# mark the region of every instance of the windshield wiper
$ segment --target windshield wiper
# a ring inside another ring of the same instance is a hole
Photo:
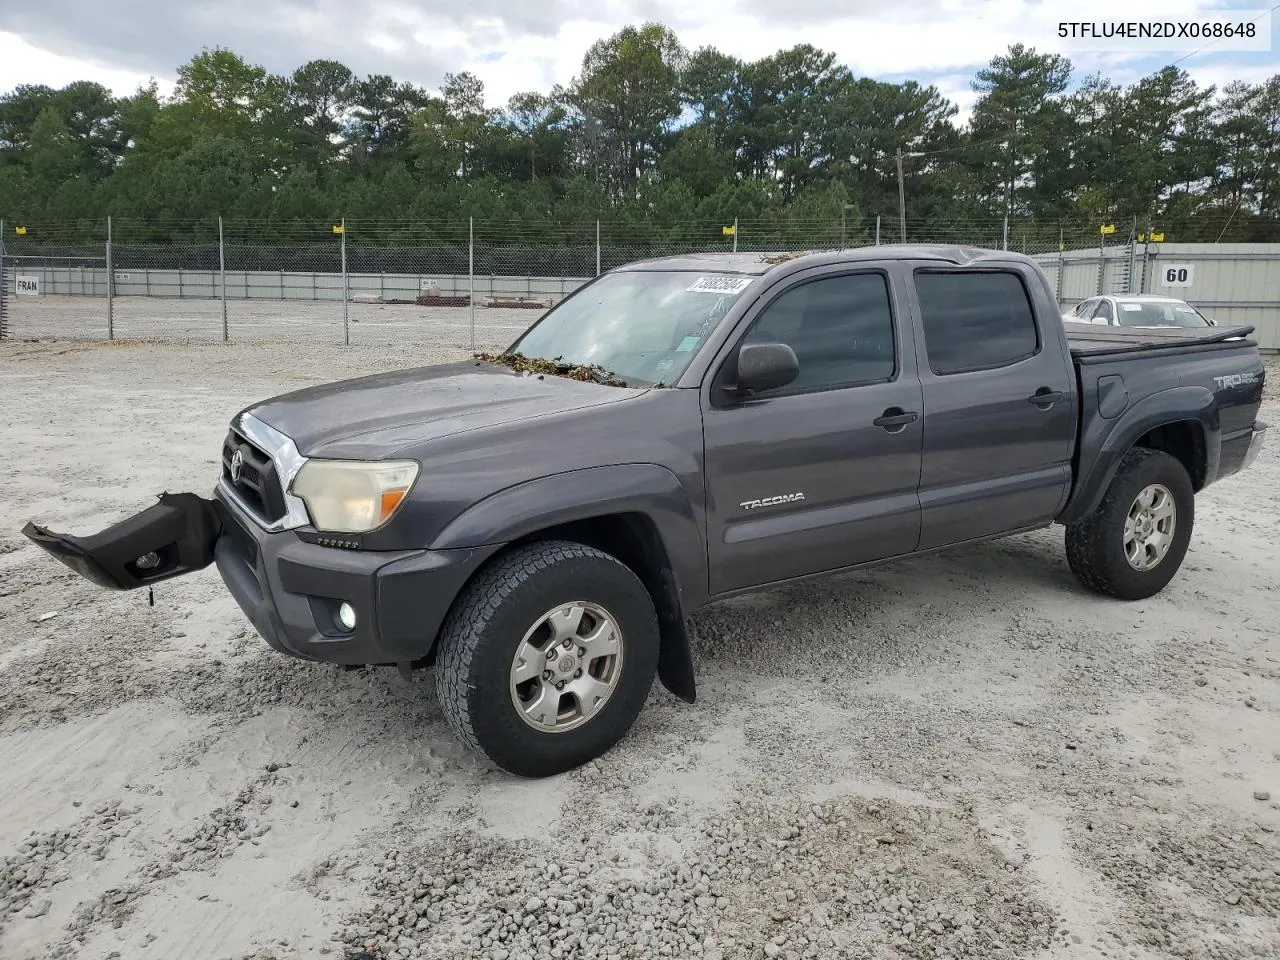
[[[472,355],[476,360],[502,365],[517,372],[542,375],[550,374],[584,382],[594,382],[610,386],[625,387],[630,386],[625,379],[597,365],[572,364],[564,361],[559,357],[550,360],[542,357],[527,357],[518,352],[498,354],[480,353]]]

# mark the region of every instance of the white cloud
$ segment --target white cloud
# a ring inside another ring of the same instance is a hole
[[[57,54],[38,48],[11,33],[0,31],[0,91],[8,91],[20,84],[43,84],[56,88],[81,80],[91,80],[102,84],[118,96],[131,95],[139,87],[150,83],[150,75],[104,62]],[[173,77],[155,77],[162,94],[166,94],[172,90]]]
[[[373,0],[355,7],[330,0],[203,0],[200,11],[166,2],[155,9],[150,31],[101,37],[90,27],[78,32],[73,18],[43,19],[38,7],[25,7],[18,26],[41,45],[0,32],[0,90],[25,82],[63,83],[76,78],[95,79],[125,93],[147,77],[130,63],[168,63],[170,72],[199,50],[184,48],[193,42],[226,45],[252,59],[276,58],[264,66],[283,73],[316,56],[341,59],[359,73],[384,72],[435,89],[445,71],[471,70],[484,81],[490,105],[502,104],[514,92],[569,83],[578,72],[587,46],[627,25],[655,19],[670,25],[690,49],[709,44],[745,59],[754,59],[795,44],[809,43],[831,52],[859,75],[915,78],[938,84],[967,114],[974,98],[968,84],[975,71],[1014,42],[1071,57],[1079,76],[1096,69],[1119,80],[1143,75],[1152,63],[1175,59],[1138,51],[1111,54],[1087,53],[1058,35],[1057,26],[1064,16],[1076,21],[1113,19],[1179,21],[1223,6],[1208,0],[1126,0],[1120,13],[1114,0],[1074,0],[1069,6],[1037,0],[908,0],[893,6],[874,0],[719,0],[691,5],[669,0],[548,0],[543,9],[525,0],[469,0],[461,13],[437,0]],[[1229,54],[1211,64],[1197,58],[1184,64],[1196,77],[1226,77],[1233,72]],[[1249,66],[1250,75],[1270,75],[1264,67]],[[76,4],[77,0],[45,0],[52,6]],[[128,0],[128,5],[141,8],[149,0]]]
[[[1259,84],[1280,73],[1280,63],[1246,63],[1223,61],[1200,63],[1196,61],[1190,61],[1181,65],[1201,87],[1214,86],[1219,90],[1232,81],[1241,81],[1252,84]]]

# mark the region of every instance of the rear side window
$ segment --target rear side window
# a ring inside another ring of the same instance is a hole
[[[917,272],[916,278],[930,368],[937,376],[1002,367],[1034,355],[1039,347],[1038,331],[1026,289],[1018,275],[1008,272]]]

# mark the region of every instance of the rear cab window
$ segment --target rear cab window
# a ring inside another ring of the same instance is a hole
[[[935,375],[944,376],[1008,366],[1036,355],[1041,347],[1041,339],[1028,292],[1020,275],[1008,270],[952,271],[923,268],[914,273],[924,331],[925,348],[930,368]]]

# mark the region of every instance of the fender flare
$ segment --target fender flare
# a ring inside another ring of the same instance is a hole
[[[662,591],[656,599],[660,614],[661,638],[658,673],[662,684],[680,699],[693,703],[696,695],[692,650],[686,624],[687,614],[705,603],[707,598],[707,552],[700,521],[689,495],[677,476],[667,468],[650,462],[585,468],[541,477],[498,491],[470,506],[446,525],[428,546],[432,550],[464,549],[510,543],[554,526],[618,514],[641,514],[651,522],[666,561],[658,570],[638,571],[650,592]]]
[[[1217,473],[1221,450],[1215,396],[1208,388],[1198,385],[1185,385],[1164,390],[1148,396],[1123,412],[1105,436],[1085,476],[1077,484],[1066,507],[1058,518],[1058,522],[1066,524],[1083,518],[1096,509],[1114,479],[1123,457],[1141,437],[1157,427],[1179,422],[1192,421],[1199,424],[1203,432],[1205,460],[1205,483],[1209,483]],[[1085,446],[1089,439],[1086,435],[1081,442],[1081,458],[1089,455]]]

